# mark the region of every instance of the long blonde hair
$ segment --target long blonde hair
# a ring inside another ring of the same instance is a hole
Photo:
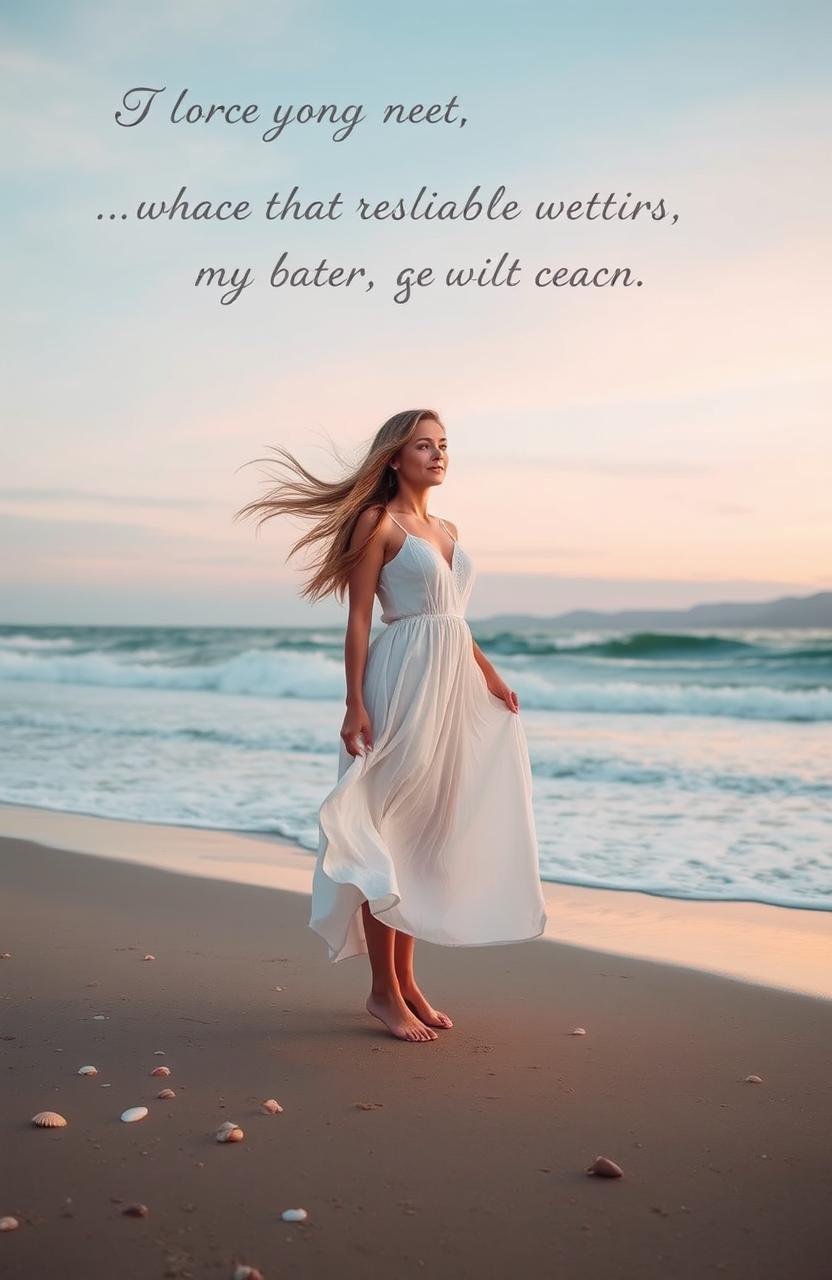
[[[249,502],[235,513],[234,520],[256,515],[256,531],[268,520],[280,514],[293,514],[309,519],[319,517],[316,524],[293,544],[289,553],[290,557],[303,547],[321,542],[323,549],[313,564],[313,573],[299,594],[314,601],[334,592],[339,602],[343,600],[352,570],[361,558],[366,546],[375,534],[383,515],[383,509],[398,491],[398,478],[390,462],[403,445],[412,438],[420,422],[428,418],[443,426],[437,411],[427,409],[401,411],[389,418],[376,433],[362,461],[341,480],[327,481],[314,476],[287,450],[280,446],[271,446],[272,452],[294,477],[282,480],[263,497]],[[349,545],[355,524],[362,511],[378,506],[378,517],[368,538],[350,552]],[[273,458],[252,461],[273,464]],[[267,482],[278,478],[269,472]]]

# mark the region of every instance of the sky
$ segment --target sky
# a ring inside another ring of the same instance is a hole
[[[344,620],[345,604],[300,600],[305,560],[287,554],[306,526],[282,517],[260,530],[232,517],[265,483],[254,460],[281,444],[326,478],[340,475],[339,456],[358,460],[385,419],[405,408],[436,408],[447,429],[450,466],[428,509],[454,522],[478,572],[468,616],[760,600],[832,589],[829,398],[830,8],[826,3],[517,3],[260,2],[14,3],[0,1],[0,94],[5,262],[0,420],[0,623],[326,625]],[[502,185],[522,210],[514,221],[372,221],[355,217],[358,200],[413,200],[421,187],[462,204],[477,185],[486,200]],[[591,199],[662,200],[677,220],[536,220],[537,203]],[[140,201],[172,201],[183,186],[191,200],[249,200],[253,216],[235,223],[136,219]],[[292,266],[363,266],[374,288],[272,288],[268,277],[283,252]],[[273,141],[262,140],[274,110],[309,103],[361,107],[364,118],[339,142],[332,125],[289,123]],[[535,287],[537,268],[628,267],[643,284],[629,288]],[[267,198],[297,189],[306,201],[343,197],[341,219],[287,223],[262,217]],[[521,264],[520,285],[450,290],[441,281],[449,267],[480,267],[506,253]],[[257,122],[172,122],[170,112],[183,89],[186,104],[256,104]],[[455,123],[381,125],[387,103],[447,104],[456,99]],[[225,306],[218,288],[193,283],[204,265],[252,271],[253,283]],[[431,265],[439,281],[402,304],[393,300],[399,270]],[[130,88],[160,89],[141,125],[116,122]]]

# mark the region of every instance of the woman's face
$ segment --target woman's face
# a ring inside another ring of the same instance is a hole
[[[417,488],[426,488],[443,483],[448,463],[447,440],[444,428],[433,419],[423,419],[418,425],[411,440],[401,448],[395,461],[399,480],[404,480]]]

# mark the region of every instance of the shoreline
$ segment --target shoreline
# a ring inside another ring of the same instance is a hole
[[[670,898],[637,890],[607,890],[541,880],[549,918],[541,940],[596,950],[605,954],[665,964],[821,999],[832,999],[832,912],[749,902]],[[65,851],[241,885],[310,895],[315,854],[287,839],[206,828],[186,827],[106,818],[0,803],[0,838],[18,838]]]

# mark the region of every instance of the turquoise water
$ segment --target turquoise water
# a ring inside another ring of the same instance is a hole
[[[473,635],[518,695],[532,762],[542,877],[560,882],[639,890],[673,897],[751,900],[789,906],[832,909],[832,633],[806,630],[667,633],[490,632],[472,621]],[[109,628],[0,626],[0,801],[120,818],[278,834],[316,851],[318,805],[335,780],[344,695],[343,629]]]

